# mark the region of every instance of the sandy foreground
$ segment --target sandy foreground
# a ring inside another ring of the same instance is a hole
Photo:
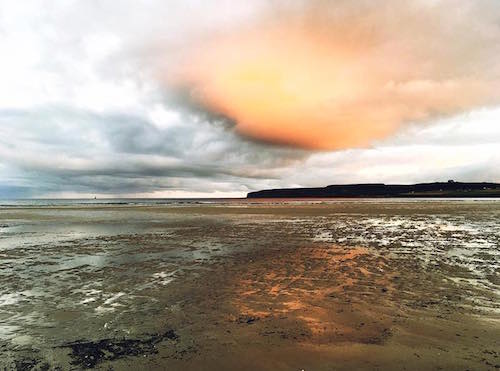
[[[346,369],[403,370],[487,370],[500,368],[499,235],[500,202],[394,202],[372,203],[229,205],[168,207],[17,208],[0,210],[2,229],[0,236],[0,365],[6,369],[70,369],[267,370],[338,370]]]

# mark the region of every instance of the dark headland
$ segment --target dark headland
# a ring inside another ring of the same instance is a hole
[[[500,183],[476,182],[471,183],[457,182],[451,180],[447,182],[424,183],[405,185],[388,185],[381,183],[362,184],[330,185],[325,187],[311,188],[301,188],[273,189],[251,192],[247,194],[247,198],[337,198],[376,197],[382,198],[387,197],[479,197],[500,197]]]

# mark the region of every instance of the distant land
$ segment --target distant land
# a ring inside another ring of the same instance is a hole
[[[481,182],[467,183],[450,180],[446,182],[425,183],[406,185],[388,185],[381,183],[362,184],[330,185],[325,187],[315,188],[297,188],[273,189],[251,192],[247,194],[247,198],[346,198],[369,197],[385,198],[386,197],[432,197],[500,197],[500,183]]]

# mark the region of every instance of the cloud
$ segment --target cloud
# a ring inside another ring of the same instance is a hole
[[[9,164],[9,169],[0,169],[2,176],[0,183],[25,187],[37,196],[59,192],[69,192],[130,195],[159,193],[167,191],[182,194],[208,194],[216,192],[223,192],[241,195],[273,178],[273,170],[303,159],[308,154],[290,149],[267,147],[261,144],[241,140],[235,134],[228,133],[224,126],[202,120],[192,113],[158,114],[158,107],[143,116],[130,114],[107,114],[56,106],[48,108],[27,110],[0,110],[0,163]]]
[[[0,111],[0,197],[80,197],[97,195],[101,197],[116,196],[174,197],[191,196],[244,196],[249,190],[296,186],[317,186],[336,183],[369,182],[416,182],[453,179],[466,181],[485,180],[500,181],[498,146],[500,139],[500,128],[496,123],[500,117],[500,110],[485,110],[456,117],[424,126],[416,125],[392,138],[379,142],[371,149],[354,149],[332,152],[311,152],[265,145],[244,140],[234,133],[228,132],[225,126],[205,121],[192,113],[159,114],[157,106],[147,115],[106,114],[61,107],[27,110]],[[487,135],[471,135],[471,133],[487,133]]]
[[[43,1],[21,2],[12,0],[0,2],[0,185],[0,197],[36,197],[137,196],[160,197],[203,196],[244,196],[249,190],[293,186],[318,186],[333,183],[364,182],[401,182],[447,180],[499,180],[498,157],[500,111],[496,108],[480,109],[498,98],[489,90],[498,82],[498,6],[493,2],[440,1],[384,2],[222,1],[211,3],[194,0],[178,2],[124,0],[119,7],[110,2],[51,2],[50,7]],[[281,94],[296,94],[297,105],[282,99]],[[265,106],[273,100],[279,109]],[[315,149],[339,148],[335,151],[319,151]],[[271,60],[261,69],[260,60]],[[350,126],[344,126],[346,117],[351,117]],[[257,107],[249,112],[247,103]],[[249,70],[239,69],[248,62]],[[264,86],[263,75],[271,85]],[[253,89],[246,90],[245,80]]]
[[[500,102],[500,29],[498,4],[494,1],[405,1],[387,0],[380,2],[354,1],[320,1],[278,2],[264,15],[231,27],[229,31],[206,33],[201,38],[188,40],[177,66],[170,64],[163,77],[167,88],[188,91],[191,102],[211,112],[225,116],[234,122],[238,133],[261,141],[314,149],[339,149],[366,146],[393,134],[404,125],[454,115],[485,106],[491,106]]]

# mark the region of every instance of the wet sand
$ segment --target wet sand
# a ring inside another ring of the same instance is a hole
[[[500,303],[499,299],[500,201],[444,201],[395,201],[313,203],[281,202],[176,206],[110,206],[0,209],[0,285],[0,365],[7,369],[97,369],[268,370],[405,369],[484,370],[500,368]]]

